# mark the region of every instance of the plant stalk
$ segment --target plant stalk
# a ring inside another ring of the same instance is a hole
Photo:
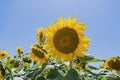
[[[11,78],[11,80],[14,80],[12,74],[11,70],[7,67],[5,68],[9,71]]]

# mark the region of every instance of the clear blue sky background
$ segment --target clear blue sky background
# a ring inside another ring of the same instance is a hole
[[[86,36],[90,38],[91,39],[89,51],[85,53],[91,54],[98,58],[102,58],[103,59],[112,56],[120,55],[120,7],[120,0],[0,0],[0,49],[4,49],[8,51],[10,55],[15,55],[15,50],[17,46],[21,46],[25,51],[27,49],[29,52],[30,46],[36,42],[36,31],[38,27],[45,27],[49,24],[51,19],[53,21],[61,16],[65,17],[66,18],[70,15],[74,16],[72,17],[77,17],[79,22],[84,22],[87,29],[85,32]]]

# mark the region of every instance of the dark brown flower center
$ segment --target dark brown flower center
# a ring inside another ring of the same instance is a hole
[[[5,56],[5,54],[1,54],[1,56]]]
[[[37,49],[32,48],[32,52],[36,57],[40,58],[44,58],[44,53]]]
[[[33,62],[32,61],[29,57],[25,57],[24,59],[23,57],[23,61],[29,63]]]
[[[57,31],[54,36],[53,41],[55,48],[59,51],[66,54],[72,52],[74,52],[77,47],[79,43],[79,40],[78,35],[76,31],[70,28],[66,27],[67,28],[63,28]]]
[[[111,68],[116,70],[120,70],[120,59],[115,58],[115,59],[110,61],[109,63],[108,61],[108,64]]]

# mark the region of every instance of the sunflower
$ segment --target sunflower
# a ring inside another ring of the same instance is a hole
[[[19,61],[17,61],[13,59],[13,60],[10,61],[10,65],[11,64],[16,68],[18,68],[20,65]]]
[[[103,67],[111,71],[113,70],[117,71],[115,72],[120,75],[120,57],[118,55],[117,57],[113,57],[106,59],[103,65]]]
[[[5,58],[6,57],[8,56],[8,52],[4,51],[0,51],[0,57],[4,58],[3,57]]]
[[[32,58],[33,61],[36,61],[40,63],[45,63],[47,60],[47,54],[37,45],[33,45],[31,48],[31,52],[29,56],[31,58]]]
[[[49,25],[46,29],[46,35],[47,39],[46,44],[44,48],[44,49],[48,50],[46,49],[50,49],[50,52],[53,57],[55,57],[56,56],[58,61],[62,59],[67,60],[65,61],[71,60],[75,57],[78,56],[83,57],[83,53],[88,50],[86,49],[90,46],[88,44],[89,40],[83,33],[83,32],[86,28],[83,23],[79,23],[75,21],[77,20],[76,18],[72,19],[70,15],[68,18],[69,19],[62,19],[64,18],[60,17],[59,22],[57,19],[53,25]]]
[[[37,31],[37,43],[41,43],[42,40],[44,40],[44,30],[42,28],[38,28]]]
[[[33,61],[28,57],[24,57],[23,60],[24,62],[31,63]]]
[[[21,47],[17,47],[16,49],[16,53],[19,55],[23,54],[22,53],[22,48]]]

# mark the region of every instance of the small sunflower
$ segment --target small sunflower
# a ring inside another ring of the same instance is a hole
[[[38,28],[37,31],[37,43],[41,43],[42,40],[44,40],[44,30],[42,28]]]
[[[0,51],[0,57],[7,57],[8,56],[8,52],[4,51]]]
[[[75,21],[77,20],[76,18],[72,19],[70,15],[67,20],[62,18],[61,16],[58,22],[58,20],[56,21],[55,22],[53,26],[49,25],[46,29],[46,35],[47,39],[46,44],[44,48],[45,49],[50,49],[50,54],[51,52],[52,56],[56,56],[58,61],[62,59],[66,60],[69,61],[67,60],[72,60],[74,55],[74,57],[78,56],[83,57],[83,53],[88,50],[86,49],[89,47],[88,42],[90,41],[83,33],[83,32],[86,28],[83,23],[79,23]]]
[[[13,59],[13,60],[10,61],[10,64],[13,64],[14,67],[17,68],[20,66],[20,63],[17,61]]]
[[[32,58],[33,61],[36,61],[40,63],[45,63],[47,60],[47,54],[37,45],[35,45],[31,47],[31,52],[29,56],[31,58]]]
[[[19,55],[23,54],[22,53],[22,48],[21,47],[17,47],[16,49],[16,53]]]
[[[24,62],[31,63],[33,61],[28,57],[24,57],[23,60]]]
[[[120,75],[120,57],[118,55],[117,57],[113,57],[106,59],[103,65],[103,67],[111,71],[113,70],[117,71],[115,72]]]

